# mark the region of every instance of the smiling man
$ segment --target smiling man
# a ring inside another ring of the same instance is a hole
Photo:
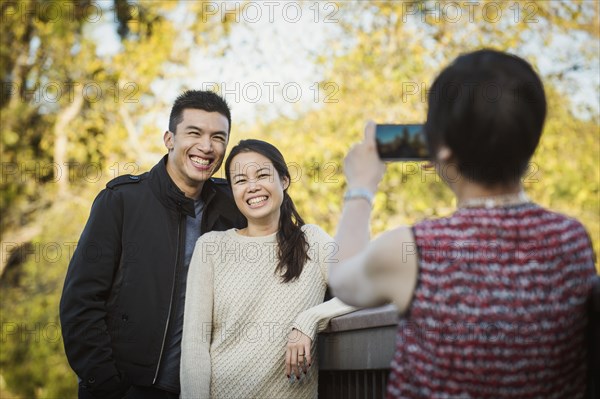
[[[138,176],[127,175],[111,180],[94,201],[90,215],[68,269],[60,305],[60,313],[65,349],[70,365],[79,377],[79,398],[177,398],[179,394],[179,369],[187,271],[195,243],[200,235],[209,231],[244,227],[246,222],[235,206],[226,180],[211,178],[222,163],[229,137],[231,120],[229,107],[223,99],[215,93],[204,91],[187,91],[177,98],[171,111],[168,130],[163,135],[168,154],[148,172]]]

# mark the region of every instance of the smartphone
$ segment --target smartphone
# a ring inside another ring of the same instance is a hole
[[[423,124],[376,124],[376,136],[377,148],[379,156],[383,161],[426,161],[430,160],[430,156],[424,130]]]

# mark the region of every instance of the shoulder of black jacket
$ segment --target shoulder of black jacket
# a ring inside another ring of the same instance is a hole
[[[147,173],[139,175],[134,175],[128,174],[119,176],[113,179],[107,183],[106,188],[112,189],[118,186],[126,184],[131,184],[138,183],[145,179]]]

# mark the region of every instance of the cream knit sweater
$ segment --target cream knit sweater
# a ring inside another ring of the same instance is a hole
[[[182,344],[181,369],[181,398],[187,399],[222,398],[299,399],[316,397],[318,369],[315,354],[315,336],[325,328],[331,318],[355,310],[335,298],[322,304],[327,284],[328,263],[335,261],[337,248],[332,238],[316,225],[306,225],[302,227],[310,246],[309,255],[311,259],[305,265],[299,279],[284,284],[275,272],[277,261],[276,234],[262,237],[244,237],[233,229],[223,232],[212,232],[201,236],[197,242],[188,273]],[[288,334],[294,327],[313,339],[312,349],[313,363],[307,375],[300,382],[290,383],[285,374],[285,353]]]

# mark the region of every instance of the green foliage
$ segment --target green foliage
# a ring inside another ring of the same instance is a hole
[[[116,0],[121,51],[100,58],[88,33],[92,27],[84,2],[64,2],[66,8],[75,6],[74,17],[52,22],[38,13],[12,13],[15,4],[43,11],[42,0],[1,3],[3,27],[0,50],[2,82],[13,84],[20,89],[0,99],[0,154],[3,165],[17,165],[17,173],[3,173],[0,187],[2,250],[3,265],[9,259],[0,281],[2,335],[0,357],[0,391],[28,398],[64,398],[76,395],[76,378],[67,363],[58,331],[58,303],[70,255],[87,217],[91,201],[107,180],[119,174],[142,172],[157,160],[156,130],[145,125],[142,118],[166,107],[163,99],[151,89],[155,80],[177,76],[177,65],[186,63],[191,52],[225,39],[235,18],[229,13],[224,20],[207,16],[202,2],[184,3],[193,21],[179,26],[167,18],[178,2],[131,2]],[[582,50],[583,62],[592,63],[598,37],[598,3],[578,0],[569,3],[518,1],[521,12],[534,5],[539,23],[526,23],[521,13],[517,22],[488,23],[479,11],[472,23],[466,18],[455,24],[422,12],[437,2],[337,2],[347,41],[330,43],[337,56],[327,53],[315,55],[327,69],[319,93],[329,95],[322,108],[303,113],[296,119],[278,118],[235,135],[269,140],[281,149],[292,170],[291,194],[306,222],[318,224],[333,234],[340,212],[344,184],[342,160],[350,146],[361,138],[365,121],[392,122],[423,121],[426,113],[426,91],[441,67],[462,52],[490,45],[518,53],[532,39],[548,42],[557,35],[565,35]],[[590,110],[590,119],[580,119],[571,112],[570,98],[560,91],[561,76],[556,74],[545,79],[550,108],[544,134],[524,181],[528,194],[540,204],[580,219],[590,232],[596,253],[600,252],[599,181],[600,138],[598,110]],[[373,228],[374,234],[394,226],[451,213],[455,206],[452,194],[434,173],[422,170],[416,163],[390,163],[375,202]],[[98,85],[104,89],[102,98],[76,103],[75,97],[64,95],[57,101],[43,101],[26,93],[49,82]],[[93,180],[82,174],[82,165],[93,165]],[[60,166],[61,179],[56,169],[44,167],[54,162]],[[8,257],[13,244],[22,245]],[[419,12],[407,15],[408,6]],[[194,39],[182,40],[188,32]]]
[[[578,219],[583,223],[591,237],[596,254],[600,253],[600,201],[600,170],[597,165],[600,158],[600,137],[598,127],[598,115],[588,122],[578,119],[569,111],[568,100],[547,86],[546,90],[549,100],[549,115],[540,144],[531,162],[531,167],[524,180],[528,192],[532,198],[548,208],[564,213]]]
[[[307,221],[319,224],[333,234],[340,212],[344,184],[342,171],[343,157],[352,143],[360,140],[365,121],[371,119],[381,123],[425,121],[427,90],[440,68],[462,52],[493,43],[495,48],[509,51],[522,45],[534,35],[552,31],[567,32],[571,29],[590,33],[588,44],[591,48],[599,31],[590,29],[595,19],[580,10],[587,5],[581,2],[573,3],[573,7],[562,11],[544,2],[524,2],[521,7],[535,6],[538,24],[513,23],[509,32],[504,29],[511,20],[494,25],[484,21],[452,23],[443,20],[437,21],[429,15],[412,17],[427,23],[424,32],[416,31],[411,23],[402,17],[410,5],[393,2],[378,2],[363,5],[351,10],[349,20],[355,22],[362,12],[376,12],[370,24],[364,26],[349,22],[345,26],[355,40],[354,46],[335,60],[324,81],[338,89],[332,102],[325,103],[322,109],[309,112],[296,120],[282,119],[257,126],[250,135],[271,141],[280,148],[293,168],[301,170],[290,191],[299,210]],[[583,222],[591,236],[596,254],[600,249],[599,154],[598,115],[596,109],[589,120],[578,119],[571,111],[570,99],[555,89],[554,85],[560,83],[555,76],[545,82],[549,106],[547,122],[539,148],[531,162],[531,169],[522,179],[530,196],[542,205],[577,218]],[[433,171],[422,170],[417,163],[390,163],[376,199],[372,225],[375,234],[394,226],[415,222],[422,218],[447,215],[454,210],[453,196]],[[422,10],[432,5],[426,2],[415,2],[415,6]],[[578,19],[560,18],[563,12],[567,15],[576,14]],[[435,39],[429,50],[423,43]],[[485,28],[474,35],[473,26]],[[545,25],[543,18],[552,21],[552,26]],[[592,58],[587,62],[598,62]]]
[[[84,224],[93,197],[111,177],[125,173],[139,173],[157,161],[149,152],[157,149],[144,141],[151,134],[157,138],[157,131],[149,132],[137,116],[151,113],[165,104],[152,92],[151,84],[165,73],[165,66],[171,63],[185,63],[192,46],[176,46],[180,35],[187,33],[167,18],[177,2],[137,2],[122,0],[110,2],[19,0],[0,3],[2,30],[0,37],[0,71],[3,92],[0,101],[0,155],[2,163],[2,180],[0,184],[0,233],[2,237],[1,292],[0,393],[29,398],[63,398],[76,396],[77,378],[67,364],[60,335],[58,305],[68,261]],[[109,15],[111,7],[117,10],[122,50],[113,55],[99,56],[92,34],[104,22],[95,18],[100,14]],[[223,35],[226,22],[207,20],[192,26],[191,32],[199,38],[207,32]],[[201,8],[196,3],[194,12],[200,14]]]
[[[72,221],[85,221],[89,211],[89,203],[57,203],[48,211],[41,227],[42,233],[32,241],[31,245],[17,250],[28,259],[17,268],[13,267],[5,271],[0,287],[2,291],[2,311],[0,315],[1,333],[0,372],[5,380],[9,392],[13,392],[25,398],[65,398],[76,397],[77,378],[68,365],[64,352],[58,313],[58,307],[67,264],[73,251],[81,230],[81,224]],[[86,197],[91,195],[99,188],[91,186],[87,189]]]

